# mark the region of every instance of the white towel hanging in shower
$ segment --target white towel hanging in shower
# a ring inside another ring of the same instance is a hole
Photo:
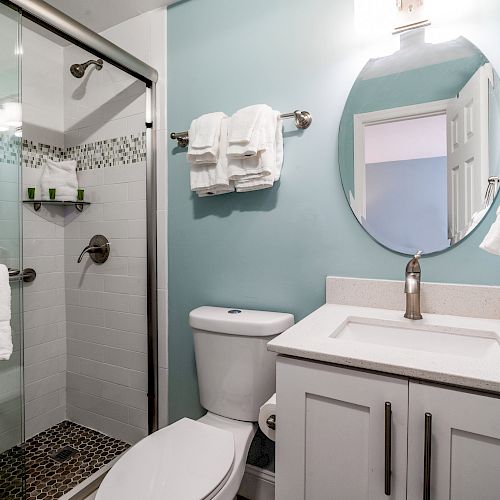
[[[0,360],[8,360],[12,354],[13,348],[10,322],[11,316],[11,291],[9,281],[9,277],[8,268],[4,265],[0,263]]]

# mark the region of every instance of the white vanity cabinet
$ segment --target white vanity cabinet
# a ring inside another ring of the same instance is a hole
[[[384,376],[301,360],[279,357],[277,363],[277,403],[276,476],[276,500],[347,500],[406,499],[408,383],[405,379]],[[391,494],[388,498],[385,494],[385,478],[390,469],[392,462]],[[392,441],[390,461],[386,472],[386,440],[389,436]],[[386,410],[386,402],[390,404],[391,413]],[[386,413],[390,428],[386,429]]]
[[[408,466],[408,500],[423,500],[425,415],[431,416],[429,433],[431,437],[430,496],[430,500],[450,499],[455,500],[500,500],[500,399],[470,392],[411,382],[409,387]]]
[[[418,383],[394,376],[378,374],[293,358],[279,357],[277,363],[276,500],[358,500],[373,499],[444,500],[500,500],[500,399],[471,392]],[[427,454],[429,475],[424,474],[427,421]],[[428,497],[424,494],[425,482],[428,478]],[[386,488],[390,469],[390,493]],[[385,403],[390,403],[390,413]],[[389,436],[391,440],[388,456]]]

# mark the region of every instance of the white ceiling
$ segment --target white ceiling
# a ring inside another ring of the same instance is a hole
[[[69,0],[44,0],[48,3],[96,32],[100,32],[108,28],[140,14],[173,3],[177,0]]]

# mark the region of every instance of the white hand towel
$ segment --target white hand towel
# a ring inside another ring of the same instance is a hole
[[[191,148],[200,149],[211,148],[216,142],[216,136],[218,136],[222,119],[227,116],[222,112],[211,113],[205,114],[194,120],[191,125],[189,132],[189,144]]]
[[[278,121],[281,128],[282,120],[278,111],[274,111],[269,108],[262,111],[256,125],[256,130],[255,135],[259,137],[259,143],[255,147],[257,154],[253,156],[241,158],[239,155],[230,156],[229,151],[232,146],[228,145],[228,162],[229,178],[232,180],[237,180],[258,174],[262,176],[274,175],[277,167],[276,160],[278,135],[281,139],[280,148],[282,148],[282,133],[280,127],[280,134],[278,134]],[[279,169],[281,171],[281,162]]]
[[[41,187],[42,199],[49,200],[49,188],[56,188],[56,201],[76,201],[77,197],[78,183],[76,172],[77,161],[73,160],[67,160],[58,162],[51,160],[47,160],[44,166],[40,181]]]
[[[226,153],[227,147],[227,136],[228,118],[223,118],[220,124],[218,151],[219,149],[218,159],[216,163],[203,164],[199,164],[195,162],[191,162],[190,173],[190,180],[191,190],[197,192],[198,196],[202,197],[228,193],[234,191],[234,186],[228,177],[228,169]]]
[[[234,129],[239,130],[240,120],[239,114],[242,110],[235,113],[231,118],[228,135],[228,148],[227,153],[228,157],[245,159],[255,156],[269,148],[274,139],[275,129],[275,113],[268,105],[258,105],[253,107],[256,117],[250,137],[249,141],[231,141],[230,138]]]
[[[500,207],[496,211],[497,217],[481,244],[480,243],[480,248],[488,252],[496,255],[500,255]]]
[[[284,152],[283,129],[283,120],[280,113],[278,112],[277,120],[275,144],[276,161],[275,164],[275,181],[279,180],[280,178],[284,160]]]
[[[235,187],[237,192],[245,192],[259,190],[273,187],[274,181],[271,175],[266,177],[262,177],[254,179],[248,179],[235,182]]]
[[[268,106],[263,104],[258,105],[254,105],[243,108],[239,110],[232,116],[228,136],[228,145],[239,144],[248,144],[251,140],[256,128],[261,112],[272,109]]]
[[[279,111],[272,111],[272,115],[266,127],[267,142],[265,150],[261,151],[257,157],[243,160],[229,159],[229,173],[230,179],[234,180],[235,186],[237,192],[243,192],[269,188],[280,178],[283,162],[283,133],[282,129],[283,123]]]
[[[219,154],[219,148],[221,124],[223,119],[228,118],[223,112],[216,112],[203,115],[192,121],[189,131],[189,144],[187,157],[190,162],[200,164],[213,163],[217,162]]]
[[[13,348],[10,322],[11,316],[11,291],[9,281],[8,270],[5,265],[0,264],[0,360],[8,360],[12,354]]]

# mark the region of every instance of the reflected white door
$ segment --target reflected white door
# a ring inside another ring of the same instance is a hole
[[[489,108],[489,82],[493,80],[492,65],[488,63],[480,67],[477,71],[462,89],[456,99],[451,101],[447,110],[448,148],[448,217],[449,237],[452,243],[458,241],[466,234],[473,214],[481,208],[488,182],[489,170],[488,130]]]

